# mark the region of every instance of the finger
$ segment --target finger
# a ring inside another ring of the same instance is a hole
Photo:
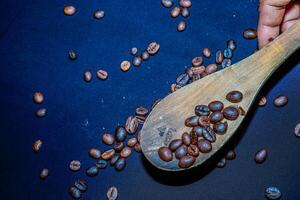
[[[296,21],[296,20],[300,19],[300,4],[298,3],[292,3],[294,4],[289,4],[286,8],[286,10],[282,25],[281,26],[281,31],[283,32],[293,25]]]

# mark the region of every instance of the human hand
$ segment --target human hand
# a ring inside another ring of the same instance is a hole
[[[258,40],[259,48],[261,48],[271,41],[271,40],[276,38],[280,33],[285,31],[295,23],[297,19],[300,19],[300,3],[292,0],[260,0],[260,4],[259,11],[260,13],[258,27]]]

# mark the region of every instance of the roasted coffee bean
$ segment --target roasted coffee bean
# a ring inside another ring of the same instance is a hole
[[[131,63],[129,61],[125,60],[126,61],[122,61],[120,65],[120,69],[124,72],[128,71],[130,69],[131,65]]]
[[[110,160],[115,154],[115,150],[114,149],[110,149],[102,153],[101,158],[105,160]]]
[[[139,67],[140,66],[142,62],[142,58],[138,56],[135,56],[133,59],[132,63],[135,67]]]
[[[197,105],[195,108],[195,114],[199,116],[208,116],[210,114],[210,110],[208,106],[204,105]]]
[[[181,74],[176,80],[176,84],[182,86],[182,87],[188,84],[189,78],[188,74],[184,73],[185,74]]]
[[[114,166],[120,157],[120,156],[116,154],[111,158],[110,163],[111,164],[109,165]]]
[[[212,143],[216,141],[216,137],[215,133],[211,127],[209,126],[205,127],[204,126],[203,133],[203,138]]]
[[[139,123],[136,117],[130,116],[129,118],[128,116],[125,127],[126,131],[130,134],[134,134],[138,129],[139,125]]]
[[[222,158],[217,164],[216,166],[219,168],[221,168],[225,167],[226,163],[226,159],[224,158]]]
[[[177,30],[180,32],[183,32],[186,28],[186,22],[184,21],[180,21],[177,26]]]
[[[142,60],[147,61],[150,57],[149,53],[147,51],[143,51],[141,55]]]
[[[196,132],[192,131],[190,132],[191,140],[191,144],[192,144],[196,145],[198,142],[198,134],[197,136]]]
[[[79,171],[81,167],[81,162],[78,160],[72,160],[69,165],[69,169],[74,172]]]
[[[239,112],[237,108],[233,106],[229,106],[229,107],[224,108],[223,113],[224,117],[229,120],[236,120],[238,118],[239,114]]]
[[[47,114],[47,109],[45,108],[41,108],[37,110],[35,114],[37,116],[35,117],[41,118],[46,116]]]
[[[116,187],[113,186],[109,188],[107,192],[107,199],[110,200],[116,200],[118,197],[118,191]]]
[[[217,65],[215,64],[210,64],[206,67],[205,71],[207,74],[211,74],[217,71]]]
[[[44,100],[44,97],[42,93],[38,91],[34,93],[33,98],[34,103],[38,104],[42,104]]]
[[[126,158],[130,156],[131,154],[131,149],[128,147],[124,147],[121,152],[120,155],[121,157]]]
[[[273,100],[273,104],[277,107],[281,107],[285,106],[288,102],[288,97],[281,95],[277,97]]]
[[[228,125],[227,121],[223,122],[219,122],[213,125],[213,129],[216,133],[221,135],[226,133],[228,126]]]
[[[140,143],[138,143],[134,146],[134,150],[138,153],[141,153],[142,151]]]
[[[33,143],[32,148],[34,152],[37,152],[41,149],[42,145],[42,141],[39,139],[37,140]]]
[[[193,72],[192,67],[189,67],[185,69],[185,73],[190,77],[188,78],[192,78],[193,74]]]
[[[137,118],[137,119],[140,124],[143,124],[145,122],[146,118],[145,116],[138,115],[134,117]]]
[[[70,6],[65,6],[64,9],[64,14],[68,16],[71,16],[75,14],[76,10],[77,9],[73,6],[69,5]]]
[[[213,123],[214,124],[223,120],[224,117],[222,112],[218,111],[211,113],[209,117],[210,124],[211,123]]]
[[[225,58],[231,59],[233,55],[233,51],[229,48],[225,48],[227,49],[224,49],[223,54]]]
[[[92,80],[92,72],[88,70],[89,71],[85,71],[84,74],[84,81],[89,82]]]
[[[188,8],[192,6],[192,4],[191,0],[180,0],[179,5],[184,8]]]
[[[239,91],[233,91],[229,92],[226,96],[226,98],[229,102],[236,103],[241,102],[243,98],[243,94]]]
[[[156,42],[152,42],[148,45],[147,50],[147,52],[151,55],[152,55],[156,54],[159,50],[160,48],[160,44],[159,44]]]
[[[244,30],[243,35],[244,38],[249,40],[254,39],[257,37],[257,31],[255,29],[251,28],[248,28]]]
[[[187,153],[187,154],[191,156],[198,157],[199,155],[199,150],[197,146],[192,144],[193,145],[188,146]]]
[[[141,106],[137,108],[136,109],[135,111],[136,115],[145,116],[147,115],[149,111],[148,110],[147,108]]]
[[[74,186],[82,192],[86,192],[88,190],[88,186],[86,182],[87,181],[85,181],[81,179],[80,179],[76,181],[75,180]]]
[[[45,168],[41,170],[39,175],[40,179],[46,180],[44,179],[48,178],[49,174],[49,170]]]
[[[299,123],[295,126],[294,133],[296,137],[300,137],[300,123]]]
[[[68,53],[68,55],[69,59],[73,61],[77,59],[77,54],[74,50],[70,50]]]
[[[137,142],[138,142],[136,138],[131,138],[127,141],[127,145],[130,147],[134,147]]]
[[[82,193],[79,189],[74,186],[71,186],[68,191],[69,191],[69,195],[70,194],[72,198],[77,199],[81,199],[82,197]]]
[[[266,195],[267,199],[271,200],[275,200],[280,199],[281,195],[281,194],[280,190],[276,187],[272,187],[274,186],[266,188],[265,193],[265,197]]]
[[[178,165],[180,168],[187,168],[191,167],[194,163],[196,159],[195,157],[189,155],[185,155],[187,156],[184,156],[179,160]]]
[[[124,146],[123,142],[118,142],[114,147],[115,151],[120,152],[124,147]]]
[[[173,152],[177,150],[182,144],[182,140],[180,139],[174,139],[176,140],[172,140],[169,145],[169,149]]]
[[[171,17],[175,18],[179,16],[180,12],[180,8],[178,7],[174,7],[171,11],[170,13]]]
[[[94,13],[94,18],[96,19],[100,19],[104,18],[105,14],[106,13],[102,10],[96,10]]]
[[[106,160],[100,159],[96,162],[95,166],[100,169],[105,169],[107,167],[108,163]]]
[[[208,104],[209,109],[213,112],[220,111],[222,111],[223,107],[224,109],[224,104],[220,101],[213,101]]]
[[[227,41],[227,48],[231,49],[233,52],[237,47],[237,42],[236,44],[235,40],[231,39]]]
[[[268,154],[266,149],[262,148],[264,149],[262,149],[257,152],[256,151],[255,158],[255,162],[259,164],[263,163],[267,158],[267,154]]]
[[[234,160],[236,158],[236,154],[234,150],[229,150],[231,151],[228,151],[225,157],[227,160]]]
[[[138,134],[138,135],[137,139],[140,144],[141,138],[141,130]]]
[[[173,0],[161,0],[161,2],[164,7],[168,8],[172,7],[174,3]]]
[[[182,17],[185,17],[186,18],[190,16],[190,12],[188,8],[181,8],[181,13]]]
[[[100,150],[95,148],[92,148],[88,150],[88,152],[89,156],[95,159],[99,159],[101,156],[101,151]]]
[[[201,66],[202,62],[203,64],[203,58],[200,56],[196,57],[192,59],[192,64],[194,67],[198,67]]]
[[[108,74],[107,71],[103,70],[101,70],[101,69],[97,71],[97,75],[98,79],[102,80],[106,80],[108,78]]]
[[[192,78],[192,82],[196,81],[202,78],[202,74],[206,73],[204,72],[201,74],[194,75],[196,74],[194,74]]]
[[[238,106],[239,115],[244,116],[245,116],[246,112],[241,106]]]
[[[172,83],[174,84],[171,84],[170,88],[171,92],[175,92],[177,90],[176,86],[178,85],[176,83]]]
[[[203,131],[203,127],[201,126],[195,126],[197,127],[193,127],[192,131],[194,131],[198,137],[202,137]]]
[[[211,151],[212,150],[212,146],[210,142],[204,139],[200,139],[198,142],[198,147],[200,152],[205,153],[207,153]]]
[[[182,135],[181,139],[183,144],[186,144],[184,145],[189,146],[191,143],[191,139],[190,135],[186,132],[185,131]]]
[[[185,125],[189,127],[193,127],[198,126],[199,117],[197,116],[193,116],[191,117],[190,117],[185,120]]]
[[[221,50],[218,50],[216,53],[216,62],[217,64],[221,64],[224,58],[223,53]]]
[[[175,152],[175,156],[178,160],[179,159],[187,154],[187,146],[185,145],[181,145]]]
[[[98,175],[99,173],[99,169],[95,166],[90,166],[92,167],[88,167],[86,170],[86,175],[90,177],[94,177]]]
[[[259,106],[265,106],[267,103],[267,99],[264,95],[263,98],[262,96],[258,103]]]
[[[191,68],[193,75],[200,75],[204,73],[206,69],[204,66],[201,66],[197,67],[193,67]]]
[[[114,136],[108,133],[106,133],[102,135],[102,139],[103,143],[107,144],[108,145],[112,145],[113,144],[115,140]]]
[[[202,53],[204,57],[209,58],[211,55],[211,50],[208,48],[203,48]]]
[[[158,151],[158,156],[159,154],[160,159],[166,162],[172,161],[173,159],[173,155],[171,151],[168,147],[160,147]]]
[[[126,162],[125,158],[120,157],[122,158],[118,159],[118,160],[115,164],[115,170],[120,171],[122,171],[126,166]]]
[[[119,142],[121,142],[125,140],[127,135],[126,129],[122,126],[118,126],[116,129],[115,134],[115,139]]]
[[[135,47],[131,48],[131,51],[130,51],[132,55],[136,55],[138,53],[138,49]]]
[[[205,127],[205,126],[209,126],[210,124],[210,122],[208,116],[200,116],[199,118],[199,122],[198,120],[199,125]]]
[[[223,69],[228,67],[231,66],[232,62],[231,59],[225,58],[222,62],[221,64]]]

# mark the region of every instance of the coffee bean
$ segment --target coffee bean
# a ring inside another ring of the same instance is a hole
[[[92,72],[90,71],[85,71],[84,74],[84,81],[89,82],[92,80]]]
[[[196,145],[198,142],[198,137],[197,133],[192,130],[190,133],[191,139],[191,144]]]
[[[234,150],[229,150],[231,151],[228,151],[225,157],[227,160],[234,160],[236,158],[236,154]]]
[[[136,56],[134,57],[132,62],[133,66],[138,67],[140,66],[142,62],[142,58],[140,56]]]
[[[211,55],[211,50],[208,48],[203,48],[202,53],[204,57],[209,58]]]
[[[122,158],[118,159],[118,160],[115,164],[115,170],[120,171],[122,171],[126,166],[126,162],[125,158],[120,157]]]
[[[244,116],[246,115],[246,111],[240,106],[238,106],[239,115]]]
[[[219,168],[221,168],[225,167],[226,163],[226,159],[224,158],[222,158],[217,164],[216,166]]]
[[[35,114],[37,116],[35,117],[41,118],[46,116],[47,114],[47,109],[45,108],[41,108],[37,110]]]
[[[257,31],[255,29],[251,28],[248,28],[244,30],[243,35],[244,38],[250,40],[255,39],[257,36]]]
[[[128,71],[130,69],[131,65],[131,63],[129,61],[125,60],[126,61],[122,61],[120,65],[120,69],[124,72]]]
[[[69,191],[69,195],[70,194],[72,198],[77,199],[83,198],[82,197],[82,193],[79,189],[74,186],[71,186],[68,191]]]
[[[98,79],[102,80],[106,80],[108,78],[108,74],[107,71],[103,70],[101,70],[101,69],[97,71],[97,75]]]
[[[275,200],[280,199],[281,195],[281,194],[280,190],[276,187],[272,187],[274,186],[266,188],[265,193],[265,197],[266,195],[267,199],[271,200]]]
[[[115,135],[115,139],[119,142],[121,142],[125,140],[127,135],[127,133],[124,127],[123,126],[119,126],[116,128]]]
[[[89,156],[95,159],[99,159],[101,156],[101,151],[100,150],[95,148],[92,148],[88,150],[88,152]]]
[[[218,50],[216,53],[216,62],[217,64],[221,64],[224,58],[223,53],[221,50]]]
[[[114,166],[120,157],[120,156],[116,154],[111,158],[110,163],[111,164],[109,165]]]
[[[193,127],[192,131],[194,131],[198,137],[202,137],[203,131],[203,127],[201,126],[195,126],[197,127]]]
[[[217,71],[218,66],[215,64],[210,64],[206,67],[205,71],[207,74],[211,74]]]
[[[189,127],[193,127],[198,126],[199,117],[197,116],[193,116],[191,117],[190,117],[185,120],[185,125]]]
[[[69,169],[74,172],[79,171],[81,167],[81,162],[78,160],[72,160],[69,165]]]
[[[213,112],[220,111],[222,111],[223,107],[224,109],[224,104],[220,101],[213,101],[208,104],[208,108]]]
[[[181,145],[175,152],[175,156],[178,160],[179,159],[187,154],[187,146],[185,145]]]
[[[213,125],[213,129],[216,133],[221,135],[226,133],[228,126],[228,125],[227,121],[223,122],[219,122]]]
[[[202,62],[203,64],[203,58],[200,56],[196,57],[192,59],[192,64],[194,67],[198,67],[201,66]]]
[[[222,62],[221,64],[223,69],[228,67],[231,66],[232,62],[231,59],[225,58]]]
[[[183,32],[186,28],[186,22],[184,21],[180,21],[177,26],[177,30],[180,32]]]
[[[37,140],[33,143],[32,148],[34,152],[37,152],[41,149],[42,145],[42,141],[39,139]]]
[[[102,139],[103,143],[107,144],[108,145],[112,145],[113,144],[115,139],[114,136],[108,133],[104,133],[102,136]]]
[[[277,107],[281,107],[285,106],[288,102],[288,97],[281,95],[277,97],[273,100],[273,104]]]
[[[98,175],[99,173],[99,169],[95,166],[90,166],[92,167],[88,167],[86,170],[86,175],[90,177],[94,177]]]
[[[175,92],[177,90],[176,86],[178,85],[176,83],[172,83],[174,84],[171,84],[170,88],[171,92]]]
[[[268,154],[266,149],[262,148],[264,149],[262,149],[257,152],[256,151],[255,158],[255,162],[259,164],[263,163],[267,158],[267,154]]]
[[[120,152],[124,147],[124,146],[123,142],[118,142],[114,147],[115,151]]]
[[[139,125],[139,123],[136,117],[131,116],[127,118],[125,127],[126,131],[130,134],[134,134],[138,129]]]
[[[115,154],[115,150],[114,149],[110,149],[102,153],[101,158],[105,160],[110,160]]]
[[[229,48],[225,48],[227,49],[224,49],[223,54],[225,58],[231,59],[233,55],[233,51]]]
[[[70,6],[65,6],[64,9],[64,14],[68,16],[71,16],[75,14],[76,10],[77,9],[73,6],[69,5]]]
[[[193,74],[192,67],[187,67],[185,70],[185,73],[190,77],[188,78],[192,78]]]
[[[141,56],[142,60],[146,61],[147,60],[151,57],[150,56],[148,52],[147,51],[143,51]]]
[[[199,116],[208,116],[210,114],[210,110],[208,106],[204,105],[197,105],[195,108],[195,114]]]
[[[236,120],[238,117],[239,116],[239,112],[237,108],[232,106],[230,106],[225,108],[224,107],[223,113],[224,117],[229,120]]]
[[[200,116],[199,118],[199,122],[198,120],[199,125],[205,127],[205,126],[209,126],[210,124],[210,122],[208,116]]]
[[[191,0],[180,0],[179,5],[184,8],[188,8],[192,6],[192,4]]]
[[[175,18],[179,16],[180,12],[180,8],[178,7],[174,7],[171,11],[170,13],[171,17]]]
[[[229,102],[236,103],[241,102],[243,98],[243,94],[239,91],[233,91],[229,92],[226,96],[226,98]]]
[[[222,121],[224,117],[222,112],[218,111],[211,113],[209,117],[210,124],[211,123],[213,123],[214,124],[221,121],[221,119]]]
[[[181,139],[183,144],[186,144],[184,145],[189,146],[191,143],[191,139],[190,135],[186,132],[184,134],[183,132]]]
[[[192,144],[193,145],[188,146],[187,153],[187,154],[191,156],[198,157],[199,155],[199,150],[197,146]]]
[[[88,190],[88,186],[86,182],[87,181],[85,181],[81,179],[80,179],[76,181],[75,180],[74,186],[82,192],[86,192]]]
[[[150,55],[154,55],[159,51],[160,47],[160,44],[159,44],[156,42],[152,42],[148,45],[147,50],[147,51]]]
[[[235,40],[231,39],[227,41],[227,48],[231,49],[233,52],[237,47],[237,42],[236,44]]]
[[[147,115],[149,111],[148,110],[147,108],[141,106],[137,108],[136,109],[135,111],[136,115],[145,116]]]
[[[134,146],[134,150],[138,153],[141,153],[142,151],[140,143],[138,143]]]
[[[216,137],[215,133],[211,127],[209,126],[205,127],[204,126],[203,133],[203,138],[212,143],[216,141]]]
[[[94,13],[94,18],[96,19],[100,19],[104,18],[105,14],[106,13],[102,10],[96,10]]]
[[[138,115],[134,117],[137,119],[140,124],[143,124],[145,122],[146,118],[145,116]]]
[[[187,156],[184,156],[179,160],[178,165],[180,168],[187,168],[191,167],[194,163],[196,159],[195,157],[189,155],[185,155]]]
[[[200,152],[205,153],[207,153],[211,151],[212,150],[212,146],[210,142],[204,139],[200,139],[198,142],[198,147]]]
[[[121,157],[126,158],[130,156],[131,154],[131,149],[128,147],[124,147],[121,152],[120,155]]]
[[[106,160],[100,159],[96,162],[95,166],[100,169],[105,169],[107,167],[108,163]]]
[[[258,103],[259,106],[265,106],[267,103],[267,99],[264,95],[263,98],[262,96]]]
[[[188,84],[189,78],[188,74],[184,73],[185,74],[181,74],[176,80],[176,84],[181,85],[179,86],[184,86]]]
[[[194,76],[195,75],[200,75],[204,73],[206,69],[205,68],[204,66],[201,66],[197,67],[192,67],[191,70]]]
[[[172,160],[173,160],[173,155],[171,151],[168,147],[160,147],[158,151],[158,156],[159,154],[160,159],[166,162],[168,162]]]
[[[300,123],[299,123],[295,126],[294,133],[296,137],[300,137]]]
[[[116,187],[113,186],[109,188],[107,192],[107,199],[110,200],[116,200],[118,197],[118,191]]]
[[[41,170],[39,175],[40,179],[45,180],[47,177],[48,179],[49,174],[49,170],[45,168]]]
[[[138,142],[136,138],[131,138],[127,141],[127,145],[130,147],[134,147],[136,144]]]
[[[44,100],[44,97],[42,93],[38,91],[34,93],[33,98],[34,103],[38,104],[42,104]]]
[[[182,17],[185,17],[186,18],[190,16],[190,12],[188,8],[181,8],[181,13]]]
[[[77,59],[77,55],[75,51],[74,50],[70,50],[68,53],[69,59],[73,61]]]
[[[173,152],[177,150],[182,144],[182,140],[180,139],[174,139],[176,140],[172,140],[169,145],[169,149]]]
[[[138,49],[136,47],[132,47],[134,48],[131,48],[131,53],[132,55],[136,55],[138,53]]]
[[[173,0],[161,0],[161,2],[164,7],[168,8],[172,7],[174,3]]]

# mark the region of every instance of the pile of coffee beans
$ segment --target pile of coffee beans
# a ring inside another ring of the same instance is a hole
[[[197,105],[194,111],[195,115],[190,117],[185,120],[185,124],[187,127],[191,127],[191,131],[188,134],[187,132],[183,133],[181,139],[176,139],[170,142],[168,146],[164,146],[159,148],[158,153],[160,159],[166,162],[171,162],[174,158],[173,154],[174,152],[175,158],[179,160],[178,165],[181,168],[187,168],[191,167],[194,163],[197,157],[202,153],[209,153],[212,149],[212,145],[217,139],[217,135],[222,135],[226,134],[228,127],[227,119],[228,120],[232,121],[237,119],[241,114],[241,116],[245,115],[245,112],[240,106],[232,105],[225,107],[223,102],[215,100],[211,102],[207,105]],[[239,91],[235,90],[228,93],[226,96],[227,101],[234,103],[240,103],[243,98],[243,94]],[[226,160],[224,157],[217,166],[221,167],[225,166]],[[235,153],[231,151],[227,156],[230,160],[235,158]]]
[[[188,18],[190,15],[190,9],[192,5],[192,1],[190,0],[179,0],[179,5],[173,8],[174,2],[173,0],[161,0],[162,5],[166,8],[171,8],[173,9],[170,11],[170,15],[172,18],[176,18],[180,15],[184,18]],[[180,32],[184,31],[186,28],[186,23],[184,20],[180,20],[177,25],[177,30]]]
[[[87,181],[85,181],[81,179],[77,180],[76,180],[73,186],[70,186],[68,192],[69,190],[69,194],[75,199],[79,199],[82,198],[83,194],[84,193],[88,190],[88,186],[86,182]]]

